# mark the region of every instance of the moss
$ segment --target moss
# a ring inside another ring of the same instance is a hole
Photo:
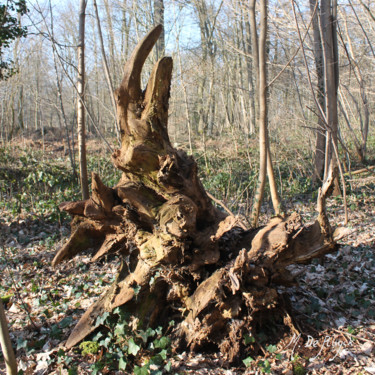
[[[295,362],[293,365],[293,374],[296,375],[304,375],[306,374],[306,370],[304,366],[299,362]]]
[[[82,356],[91,355],[98,353],[99,349],[99,345],[97,342],[93,341],[83,341],[79,346],[79,347],[82,351]]]
[[[9,294],[7,295],[1,296],[1,299],[4,304],[10,303],[9,302],[10,300],[13,296],[13,294]]]

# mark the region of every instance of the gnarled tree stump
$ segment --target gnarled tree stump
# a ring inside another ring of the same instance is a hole
[[[54,266],[88,248],[94,247],[98,250],[91,260],[95,261],[108,254],[116,254],[123,260],[116,281],[84,314],[70,335],[65,347],[72,347],[94,330],[96,317],[126,303],[128,311],[138,316],[143,325],[164,324],[172,313],[177,324],[173,333],[176,340],[193,350],[214,345],[224,353],[228,361],[234,360],[240,352],[243,335],[251,331],[255,318],[260,311],[276,309],[279,299],[276,286],[289,283],[291,278],[285,267],[291,264],[305,262],[336,249],[331,228],[325,212],[325,199],[332,186],[332,178],[327,180],[318,197],[318,217],[314,225],[304,226],[298,213],[274,218],[264,227],[245,230],[238,226],[235,219],[214,207],[198,177],[196,161],[183,151],[173,148],[168,137],[168,104],[173,60],[166,56],[156,63],[145,91],[140,90],[140,76],[143,65],[163,27],[157,26],[139,43],[125,67],[124,78],[116,94],[118,120],[121,128],[122,146],[112,156],[115,166],[123,172],[121,180],[114,188],[105,187],[98,175],[92,174],[92,197],[85,201],[64,203],[59,206],[73,216],[71,237],[56,255],[53,261]]]

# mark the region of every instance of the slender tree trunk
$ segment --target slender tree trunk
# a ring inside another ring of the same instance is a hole
[[[84,98],[85,82],[85,56],[84,52],[85,46],[85,20],[86,0],[80,0],[79,19],[79,29],[78,54],[78,77],[77,88],[78,92],[77,111],[78,142],[80,173],[80,178],[82,194],[83,199],[89,199],[88,177],[87,170],[86,149],[85,128],[85,109],[84,104],[85,96]]]
[[[108,0],[104,0],[104,4],[106,16],[106,22],[108,30],[107,33],[108,37],[108,41],[109,47],[108,46],[109,54],[109,64],[112,68],[112,75],[111,79],[113,82],[117,76],[118,78],[118,72],[119,68],[117,64],[116,65],[116,61],[115,38],[114,29],[112,21],[112,13],[111,4]],[[95,1],[95,5],[96,7],[96,3]]]
[[[74,178],[78,177],[77,176],[73,155],[70,139],[69,130],[63,101],[62,92],[61,82],[59,78],[57,66],[56,53],[56,48],[54,35],[53,16],[52,9],[51,0],[50,0],[49,5],[51,17],[51,26],[50,24],[51,30],[52,44],[53,60],[56,79],[56,84],[58,99],[60,107],[61,114],[63,121],[66,134],[66,139],[68,148],[69,156],[70,161]]]
[[[267,99],[266,64],[266,49],[267,27],[267,0],[260,0],[260,33],[259,37],[258,68],[257,67],[258,74],[257,85],[259,109],[259,119],[258,123],[259,131],[259,152],[260,162],[258,183],[257,190],[254,196],[254,201],[251,222],[252,226],[256,228],[259,218],[260,210],[263,198],[266,180],[267,164]],[[254,20],[255,18],[255,0],[251,0],[250,10],[254,13]],[[255,28],[255,36],[257,34]]]
[[[256,120],[256,111],[254,89],[253,75],[253,71],[254,61],[252,61],[250,57],[254,48],[252,45],[250,23],[245,13],[244,17],[245,27],[245,34],[244,38],[245,46],[245,51],[247,55],[246,61],[247,67],[247,78],[249,94],[250,108],[250,123],[249,134],[253,134],[255,132]]]
[[[36,80],[35,78],[36,83],[35,88],[36,88],[35,99],[35,106],[34,125],[36,131],[39,127],[39,76],[36,72]]]
[[[310,11],[313,18],[312,24],[314,41],[313,46],[315,65],[317,77],[317,100],[322,110],[325,111],[325,102],[324,91],[325,87],[324,80],[324,65],[322,45],[322,41],[320,33],[318,14],[318,9],[316,9],[318,0],[310,0]],[[313,179],[314,183],[323,178],[324,170],[326,135],[326,127],[323,119],[319,115],[318,119],[316,135],[315,154],[315,169]]]
[[[267,14],[268,0],[261,0],[260,5],[260,29],[259,42],[256,29],[255,4],[255,0],[251,0],[250,7],[250,11],[253,47],[258,46],[258,52],[253,53],[257,75],[256,84],[259,109],[259,117],[258,121],[259,133],[259,150],[260,164],[257,190],[254,196],[254,200],[251,220],[252,226],[256,227],[258,222],[263,197],[267,173],[270,186],[271,196],[273,205],[276,215],[280,214],[281,206],[281,202],[279,197],[273,169],[268,136],[268,121],[267,90],[267,68],[266,64],[267,56]]]
[[[154,26],[161,25],[162,25],[163,29],[163,30],[155,46],[156,60],[160,59],[164,54],[165,48],[165,40],[164,19],[164,1],[162,0],[154,0]]]
[[[198,131],[202,132],[203,143],[205,143],[205,134],[203,134],[208,129],[212,132],[212,123],[210,124],[207,122],[212,119],[212,116],[215,112],[215,100],[213,88],[215,76],[214,68],[214,64],[217,46],[213,36],[216,26],[216,22],[218,14],[218,9],[213,17],[209,15],[206,2],[202,0],[194,0],[194,4],[198,15],[202,49],[202,69],[208,69],[204,73],[199,84],[198,95],[198,106],[197,110],[198,120]],[[204,97],[207,92],[208,98]]]
[[[336,0],[321,0],[320,19],[320,24],[322,36],[322,40],[324,61],[325,99],[326,114],[328,131],[328,135],[326,139],[326,147],[324,179],[326,179],[328,175],[328,170],[335,167],[337,164],[337,158],[334,151],[335,147],[337,148],[338,126],[337,96],[338,88],[338,81],[339,77],[338,66],[337,35],[336,26],[337,4]],[[332,145],[333,142],[335,146]]]
[[[253,66],[255,69],[255,96],[254,94],[255,102],[255,115],[258,119],[259,111],[259,99],[258,95],[259,91],[259,56],[258,37],[257,30],[256,17],[255,10],[256,0],[250,0],[249,5],[250,29],[251,33],[252,49],[252,58]]]
[[[130,18],[131,17],[127,18],[127,1],[129,0],[123,0],[122,11],[121,33],[121,55],[127,57],[128,53],[129,42],[130,26],[131,21]]]
[[[112,80],[109,69],[107,61],[105,52],[103,39],[101,27],[100,20],[98,12],[96,0],[94,0],[93,3],[95,11],[95,15],[97,24],[98,31],[100,43],[102,57],[102,61],[106,79],[107,80],[108,88],[110,92],[111,101],[113,108],[115,120],[115,127],[118,140],[120,141],[120,133],[118,124],[116,116],[116,105]]]
[[[369,128],[370,118],[369,103],[366,92],[366,83],[363,77],[362,72],[359,65],[355,55],[351,38],[349,32],[347,22],[345,19],[345,27],[346,35],[348,43],[348,54],[350,53],[349,57],[354,68],[355,76],[360,88],[360,94],[362,102],[363,110],[363,119],[361,113],[359,106],[357,106],[358,115],[359,115],[361,134],[361,143],[357,149],[357,153],[359,157],[361,162],[365,162],[366,158],[367,141]],[[352,3],[350,7],[354,10]]]
[[[7,321],[4,310],[3,304],[0,298],[0,343],[4,358],[7,371],[7,375],[17,375],[17,365],[14,353],[10,339],[7,323]]]

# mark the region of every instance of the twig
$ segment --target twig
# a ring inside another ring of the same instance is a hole
[[[286,69],[297,55],[300,49],[302,44],[305,40],[306,36],[307,36],[312,23],[319,3],[317,2],[316,2],[310,22],[306,30],[305,34],[302,39],[302,43],[299,45],[294,53],[287,63],[277,75],[273,78],[271,82],[267,84],[267,87],[270,87],[279,77]]]
[[[371,170],[375,169],[375,166],[368,166],[370,167],[366,167],[362,169],[354,171],[355,172],[350,172],[351,175],[354,175],[361,174],[366,172],[375,173]],[[348,176],[349,174],[349,172],[348,172],[344,174],[344,176]]]
[[[356,339],[367,342],[374,343],[375,345],[375,341],[373,340],[366,339],[349,333],[347,332],[342,331],[335,329],[334,330],[334,331],[342,334],[347,335]]]
[[[268,355],[267,354],[267,353],[257,338],[253,333],[252,337],[254,338],[255,342],[261,350],[264,356]]]
[[[343,203],[345,216],[345,220],[344,225],[347,225],[349,220],[348,215],[348,211],[347,198],[345,180],[344,175],[340,159],[339,158],[339,154],[337,148],[337,147],[334,141],[332,141],[333,148],[336,155],[337,162],[340,173],[341,180],[343,192]]]
[[[239,220],[238,216],[236,217],[230,209],[221,201],[216,198],[208,192],[206,192],[209,198],[222,207],[223,207],[226,212],[231,216],[236,218],[238,222],[238,223],[242,229],[246,230],[248,229],[244,223],[240,220]]]

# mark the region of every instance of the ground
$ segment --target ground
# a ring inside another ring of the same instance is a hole
[[[287,374],[375,374],[375,256],[375,180],[373,175],[359,175],[350,181],[350,193],[348,197],[350,235],[341,240],[338,251],[308,265],[292,266],[291,271],[297,275],[298,285],[282,289],[293,307],[293,312],[287,315],[299,332],[270,332],[271,327],[260,327],[257,337],[249,337],[249,353],[233,368],[222,368],[220,353],[193,354],[189,353],[174,353],[171,348],[167,348],[165,373],[182,374],[247,374],[264,373]],[[0,223],[2,246],[0,252],[1,296],[7,300],[6,309],[12,341],[17,351],[18,368],[25,374],[84,374],[99,373],[126,374],[128,370],[112,370],[105,366],[100,370],[94,364],[103,361],[107,348],[103,343],[97,352],[83,355],[81,349],[63,350],[64,341],[81,315],[113,280],[117,272],[118,263],[115,258],[98,263],[91,263],[87,252],[53,269],[51,262],[59,246],[67,239],[70,230],[68,218],[59,214],[55,207],[60,203],[58,196],[51,196],[57,203],[53,206],[46,197],[65,181],[51,179],[52,172],[45,168],[45,178],[36,174],[37,182],[45,185],[44,206],[40,197],[29,208],[27,199],[19,191],[18,204],[2,201]],[[289,209],[297,210],[307,221],[313,218],[315,201],[309,195],[286,202]],[[24,176],[15,174],[20,162],[19,157],[10,170],[9,157],[1,159],[2,200],[7,198],[6,175],[32,180],[30,171]],[[341,198],[332,198],[328,205],[328,213],[336,225],[344,225],[344,212]],[[149,351],[136,345],[127,352],[140,375],[143,362],[150,356]],[[65,160],[63,151],[47,145],[44,156],[46,160],[53,156],[58,164],[57,152],[61,152],[61,160]],[[165,335],[159,332],[154,334],[159,345]],[[270,217],[272,211],[264,210],[263,221]],[[0,356],[0,374],[5,373],[3,360]],[[25,165],[31,161],[25,159],[20,163]],[[98,167],[103,171],[103,166],[97,161]],[[159,371],[151,366],[149,371]],[[32,194],[32,188],[26,194]]]

